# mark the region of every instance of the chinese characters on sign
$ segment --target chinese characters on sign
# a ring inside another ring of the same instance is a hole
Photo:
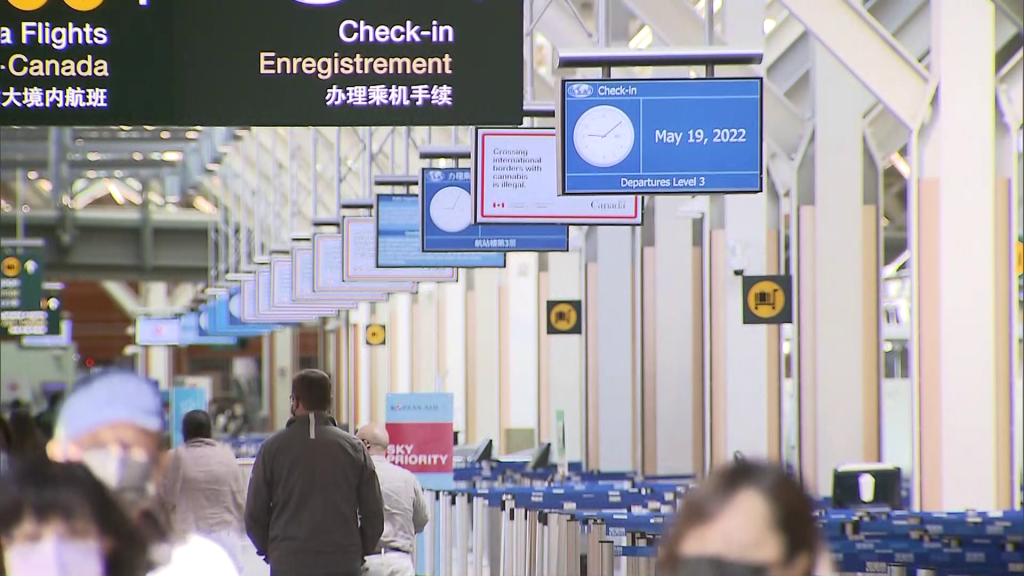
[[[107,108],[107,88],[89,88],[73,87],[65,88],[53,87],[49,88],[29,87],[22,89],[11,87],[5,90],[0,88],[0,107],[7,108],[13,107],[36,108]]]
[[[340,87],[333,84],[327,91],[325,102],[327,106],[413,106],[423,106],[428,104],[434,106],[453,106],[453,91],[451,86],[445,85],[417,85],[413,86],[395,85],[381,85]]]

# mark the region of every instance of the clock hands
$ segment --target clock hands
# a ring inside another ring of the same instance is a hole
[[[620,121],[602,136],[602,138],[606,137],[607,136],[622,124],[622,123],[621,119]]]
[[[603,135],[595,134],[588,134],[589,137],[597,137],[603,139],[605,138],[612,132],[622,124],[621,120],[605,133]]]

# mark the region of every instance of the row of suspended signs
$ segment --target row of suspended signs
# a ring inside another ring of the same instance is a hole
[[[385,3],[373,0],[194,0],[119,2],[112,0],[0,0],[0,125],[396,126],[443,125],[519,127],[523,122],[523,3],[497,0],[390,0]],[[761,78],[562,80],[557,139],[551,131],[532,138],[492,132],[495,159],[492,187],[515,191],[519,185],[540,185],[528,176],[533,163],[557,157],[558,171],[544,174],[561,194],[624,194],[760,192],[763,186]],[[497,211],[503,200],[496,197],[485,210]]]

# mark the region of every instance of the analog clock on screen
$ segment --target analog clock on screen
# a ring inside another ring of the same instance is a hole
[[[469,227],[472,223],[473,201],[469,193],[460,187],[452,186],[447,186],[438,191],[430,201],[429,210],[430,217],[435,226],[446,233],[458,233]]]
[[[614,166],[625,160],[634,146],[635,138],[634,126],[627,114],[617,107],[606,105],[599,105],[585,111],[576,123],[573,133],[573,141],[578,154],[587,163],[600,169]]]

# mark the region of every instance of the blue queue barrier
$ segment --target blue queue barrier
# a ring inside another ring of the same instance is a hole
[[[559,480],[562,484],[500,486],[501,479],[520,483],[526,476],[513,466],[485,479],[467,474],[463,482],[487,487],[469,487],[460,491],[474,502],[473,526],[481,533],[485,524],[497,529],[497,537],[474,536],[473,558],[489,557],[492,561],[474,560],[469,571],[439,569],[435,574],[543,575],[552,566],[560,567],[571,576],[581,573],[643,575],[653,574],[653,561],[661,535],[669,528],[678,499],[695,484],[691,477],[647,478],[627,473],[572,472]],[[858,512],[822,508],[819,514],[821,527],[829,542],[837,570],[843,573],[902,573],[913,575],[918,569],[935,576],[986,576],[1024,574],[1024,513],[918,513],[898,511]],[[566,565],[548,563],[552,544],[568,549],[571,557]],[[550,543],[536,533],[549,531],[552,526],[568,527],[572,534],[559,534]],[[529,481],[550,477],[550,472],[536,471]],[[485,522],[483,514],[494,515],[498,522]],[[495,548],[478,554],[487,546]]]

